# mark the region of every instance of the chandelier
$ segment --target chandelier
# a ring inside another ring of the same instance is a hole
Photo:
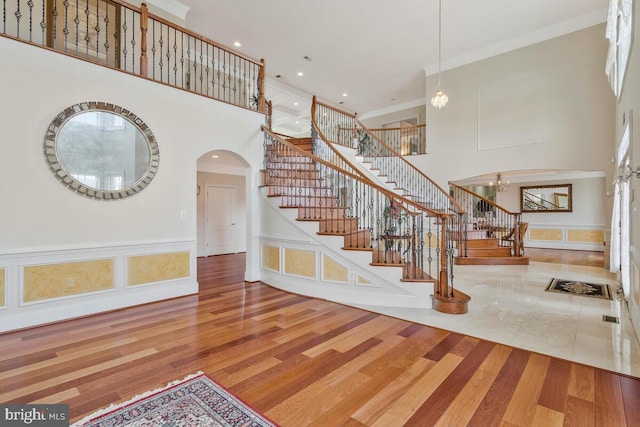
[[[497,174],[497,179],[495,183],[491,182],[489,184],[490,187],[495,187],[496,191],[499,192],[503,192],[507,190],[511,183],[507,180],[506,182],[503,181],[500,173]]]
[[[440,109],[446,105],[448,101],[448,97],[441,89],[441,30],[441,23],[442,9],[441,5],[443,0],[439,0],[439,12],[438,35],[438,88],[435,95],[431,100],[431,103],[435,108]]]

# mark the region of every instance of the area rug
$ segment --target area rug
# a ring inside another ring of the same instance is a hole
[[[611,300],[612,299],[608,284],[595,284],[578,281],[553,278],[550,282],[545,290],[551,292],[555,292],[574,295],[592,297]]]
[[[140,427],[185,427],[189,426],[208,427],[250,427],[275,426],[277,425],[253,410],[204,374],[199,373],[170,384],[162,389],[152,391],[136,397],[127,402],[101,410],[75,423],[71,427],[113,427],[117,426]]]

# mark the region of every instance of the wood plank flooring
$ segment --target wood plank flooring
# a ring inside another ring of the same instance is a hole
[[[525,251],[530,260],[530,261],[578,265],[598,267],[604,267],[604,252],[598,251],[566,250],[541,248],[526,248]]]
[[[320,300],[283,292],[260,283],[243,283],[244,256],[240,254],[198,259],[199,294],[21,331],[0,335],[0,403],[69,403],[73,421],[110,404],[156,388],[200,370],[282,426],[516,426],[640,426],[640,380],[535,353]]]

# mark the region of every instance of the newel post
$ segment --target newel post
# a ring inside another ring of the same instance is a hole
[[[448,269],[447,264],[448,260],[447,247],[447,224],[449,217],[447,216],[442,216],[440,222],[441,227],[440,248],[440,266],[438,286],[437,293],[442,297],[448,297]]]
[[[141,16],[140,20],[141,40],[140,72],[140,76],[147,77],[148,73],[147,41],[148,19],[148,9],[146,4],[142,2],[141,7]]]
[[[264,94],[265,72],[265,63],[264,59],[260,59],[261,65],[259,72],[258,91],[259,89],[259,100],[258,111],[264,113],[265,111],[265,99]]]
[[[521,220],[521,216],[522,215],[518,214],[516,216],[516,220],[514,228],[514,236],[513,234],[514,242],[514,256],[518,257],[521,256],[522,251],[521,250],[522,246],[521,237],[521,229],[522,225]]]

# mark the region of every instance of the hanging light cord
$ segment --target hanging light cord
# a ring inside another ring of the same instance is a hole
[[[439,0],[439,18],[438,29],[439,33],[438,38],[439,43],[438,44],[438,62],[439,66],[438,77],[438,90],[440,90],[441,84],[441,28],[442,8],[441,6],[442,0]]]

